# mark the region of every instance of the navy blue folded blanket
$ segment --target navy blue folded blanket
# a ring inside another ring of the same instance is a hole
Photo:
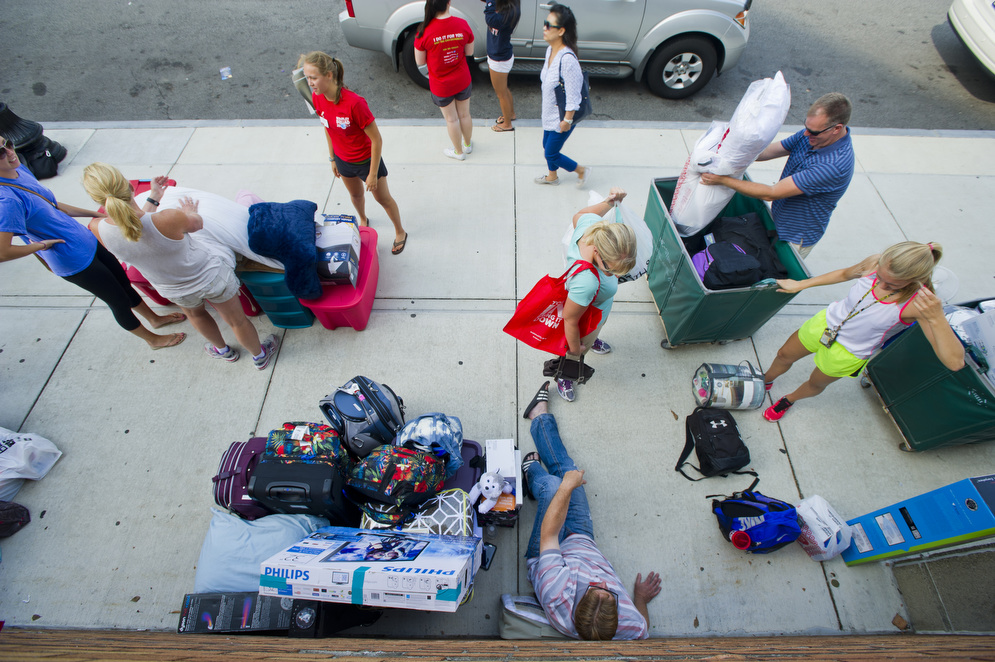
[[[285,266],[285,282],[295,297],[302,299],[315,299],[322,295],[321,285],[316,269],[316,233],[314,219],[317,206],[314,202],[303,200],[294,200],[287,203],[255,203],[249,209],[248,233],[250,249],[261,255],[279,260]]]

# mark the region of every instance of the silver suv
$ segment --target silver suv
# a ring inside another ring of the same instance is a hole
[[[699,91],[714,75],[735,66],[745,48],[751,32],[747,14],[753,0],[567,0],[567,4],[577,16],[580,57],[585,70],[592,76],[622,78],[634,73],[636,80],[645,80],[650,90],[661,97],[672,99],[688,97]],[[428,89],[428,81],[415,64],[413,46],[415,32],[424,15],[424,2],[405,0],[345,0],[346,9],[338,16],[347,43],[356,47],[383,52],[390,56],[396,71],[401,65],[416,83]],[[512,37],[515,59],[513,73],[538,73],[541,69],[546,48],[542,35],[543,20],[547,17],[552,3],[537,0],[521,0],[522,17]],[[452,0],[451,13],[467,21],[474,32],[474,57],[482,70],[486,69],[486,30],[482,0]]]

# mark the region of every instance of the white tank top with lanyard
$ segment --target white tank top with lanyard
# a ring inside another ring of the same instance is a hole
[[[840,328],[835,340],[859,359],[867,359],[878,349],[897,331],[896,327],[907,327],[912,323],[904,321],[901,316],[912,299],[901,303],[878,299],[874,293],[873,288],[877,281],[875,272],[859,279],[852,287],[846,297],[829,305],[826,311],[827,326],[830,330]]]

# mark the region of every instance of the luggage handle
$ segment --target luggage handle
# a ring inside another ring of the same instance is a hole
[[[755,290],[763,290],[776,289],[778,285],[775,279],[771,278],[766,278],[751,285],[748,289]]]
[[[286,503],[295,503],[306,502],[310,500],[310,484],[297,482],[284,482],[267,486],[266,494],[269,498],[273,498]],[[280,494],[281,491],[285,491],[284,494]]]
[[[383,410],[377,397],[365,387],[358,377],[355,381],[360,391],[369,402],[371,407],[388,430],[396,436],[401,427],[400,425],[395,426],[391,424],[393,417],[392,412]]]

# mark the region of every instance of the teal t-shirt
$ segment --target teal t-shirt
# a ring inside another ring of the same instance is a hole
[[[597,276],[588,269],[576,275],[569,277],[566,282],[568,293],[568,298],[579,305],[586,306],[592,303],[602,311],[602,320],[606,319],[611,309],[613,300],[618,288],[618,277],[600,271],[600,290]],[[588,213],[581,216],[574,231],[567,252],[567,256],[571,263],[582,258],[577,244],[588,227],[602,220],[597,214]]]

